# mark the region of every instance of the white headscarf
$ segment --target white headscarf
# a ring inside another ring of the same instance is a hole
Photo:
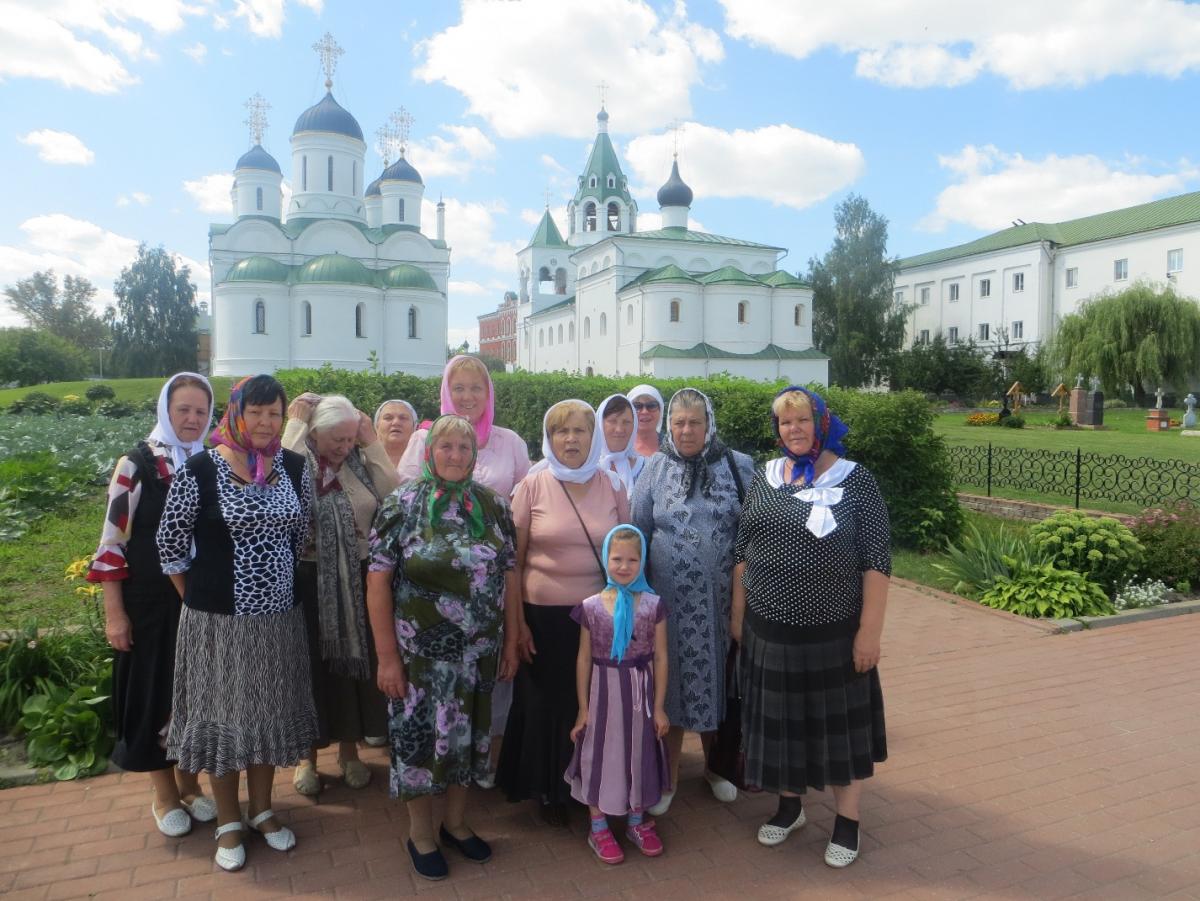
[[[655,429],[656,433],[661,434],[662,430],[663,418],[665,414],[665,406],[663,398],[660,392],[654,386],[647,384],[642,384],[635,387],[625,395],[632,405],[636,398],[647,395],[653,397],[658,403],[659,411]],[[637,426],[637,418],[635,409],[635,434]]]
[[[578,399],[568,399],[552,405],[546,412],[543,422],[543,440],[542,449],[546,464],[556,478],[562,481],[581,484],[590,481],[599,469],[599,461],[605,446],[602,425],[598,420],[593,429],[591,445],[585,462],[577,469],[569,468],[558,460],[553,451],[551,439],[547,425],[550,415],[556,408],[565,404],[577,404],[590,410],[590,405]],[[618,490],[623,487],[615,473],[608,473]]]
[[[634,414],[634,426],[631,430],[627,445],[622,450],[610,451],[605,439],[599,462],[600,467],[607,471],[615,470],[627,494],[631,496],[636,478],[645,464],[645,459],[636,453],[634,449],[637,435],[636,416]],[[614,394],[605,399],[597,408],[597,429],[603,436],[603,423],[607,406],[616,398],[628,399],[624,395]]]
[[[157,421],[148,438],[169,449],[175,469],[180,469],[189,457],[204,450],[205,438],[212,429],[213,415],[213,390],[207,379],[202,375],[192,372],[180,372],[172,376],[162,387],[157,403]],[[185,443],[177,437],[169,417],[169,399],[174,381],[186,376],[194,378],[202,382],[208,394],[210,418],[206,428],[202,429],[199,437],[195,442]]]
[[[373,424],[377,429],[381,414],[386,406],[392,404],[397,404],[405,406],[409,411],[413,421],[414,431],[420,426],[420,420],[416,411],[412,404],[405,400],[399,399],[389,399],[382,402],[377,408],[373,417]]]

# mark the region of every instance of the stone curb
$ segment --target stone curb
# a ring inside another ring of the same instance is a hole
[[[1056,634],[1066,630],[1057,621],[1032,619],[986,606],[967,598],[916,582],[896,577],[890,581],[904,588],[991,616],[1005,619],[1046,634]],[[1075,623],[1074,619],[1066,622]]]
[[[1093,629],[1124,625],[1129,623],[1168,618],[1196,613],[1200,613],[1200,599],[1167,604],[1155,607],[1143,608],[1120,612],[1109,616],[1093,616],[1053,621],[1063,632],[1076,632],[1085,629]]]

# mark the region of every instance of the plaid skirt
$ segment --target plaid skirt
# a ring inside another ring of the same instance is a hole
[[[844,785],[873,776],[874,764],[886,760],[887,754],[882,692],[877,668],[861,674],[854,671],[852,657],[853,635],[798,644],[774,642],[757,634],[748,619],[744,626],[738,673],[742,700],[742,732],[746,785],[766,791],[803,793],[809,788],[823,790],[828,785]]]

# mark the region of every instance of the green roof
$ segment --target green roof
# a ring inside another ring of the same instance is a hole
[[[758,279],[766,284],[776,287],[780,287],[811,288],[811,285],[792,274],[784,270],[776,270],[771,273]]]
[[[629,238],[653,240],[669,240],[696,243],[716,244],[776,250],[783,250],[784,248],[718,235],[695,231],[681,226],[671,226],[655,230],[622,235],[621,238]]]
[[[548,209],[546,209],[528,246],[537,247],[568,248],[569,246],[562,236]]]
[[[576,298],[574,294],[570,297],[530,314],[527,318],[532,319],[569,307],[574,306]]]
[[[752,360],[757,359],[780,360],[826,360],[830,358],[814,348],[799,351],[786,349],[770,343],[762,350],[751,353],[740,353],[721,349],[703,342],[685,350],[661,344],[655,345],[640,354],[642,359],[731,359]]]
[[[296,283],[323,283],[356,284],[374,287],[378,284],[375,274],[356,259],[336,253],[319,256],[302,265],[296,274]]]
[[[253,256],[244,259],[233,265],[225,277],[224,281],[229,282],[247,281],[264,282],[288,282],[290,275],[290,267],[273,259],[262,256]]]
[[[419,229],[416,225],[400,224],[385,225],[381,228],[369,228],[364,223],[347,220],[336,220],[321,218],[293,218],[284,223],[274,217],[248,215],[239,218],[239,222],[245,219],[256,219],[273,224],[290,240],[295,240],[309,227],[319,222],[334,221],[343,222],[359,230],[370,243],[380,245],[396,232],[403,231],[421,234]],[[209,230],[210,237],[225,235],[236,223],[211,223]],[[435,249],[448,249],[445,240],[433,239],[423,235]]]
[[[752,277],[736,267],[732,266],[726,266],[699,276],[699,281],[705,284],[729,284],[759,286],[763,284],[760,280]]]
[[[1200,221],[1200,192],[1192,192],[1140,205],[1057,223],[1030,223],[1014,226],[961,245],[904,258],[898,261],[900,268],[908,269],[1045,241],[1064,247],[1073,246]]]
[[[381,282],[384,287],[439,291],[437,285],[427,271],[411,264],[403,263],[392,267],[381,273]]]
[[[699,284],[698,279],[674,264],[669,264],[662,267],[645,271],[625,285],[622,289],[644,284],[662,282],[681,282],[693,284]]]
[[[574,197],[574,202],[579,205],[585,197],[600,201],[613,196],[618,196],[628,204],[633,203],[614,147],[606,131],[600,131],[597,135]],[[607,177],[610,175],[614,176],[616,186],[612,188],[607,187]],[[593,175],[596,179],[596,187],[590,187],[590,180]]]

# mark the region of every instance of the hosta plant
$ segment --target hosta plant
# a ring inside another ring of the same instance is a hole
[[[1030,565],[1020,565],[1009,557],[1010,575],[1000,577],[980,596],[979,601],[984,605],[1028,617],[1053,619],[1108,615],[1115,611],[1103,589],[1080,573],[1056,567],[1053,563],[1038,563]]]

